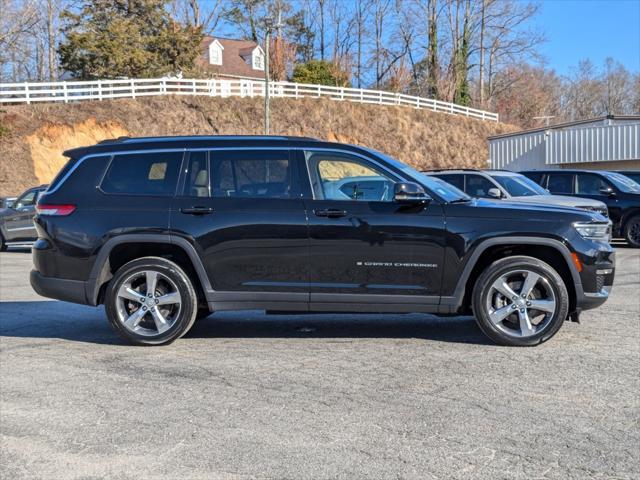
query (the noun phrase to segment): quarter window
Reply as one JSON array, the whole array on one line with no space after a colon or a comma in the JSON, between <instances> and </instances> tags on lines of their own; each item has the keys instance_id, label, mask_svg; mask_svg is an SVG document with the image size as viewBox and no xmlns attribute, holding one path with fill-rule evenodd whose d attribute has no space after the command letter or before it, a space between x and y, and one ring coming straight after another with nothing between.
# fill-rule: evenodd
<instances>
[{"instance_id":1,"label":"quarter window","mask_svg":"<svg viewBox=\"0 0 640 480\"><path fill-rule=\"evenodd\" d=\"M349 155L329 153L305 152L306 160L310 175L315 198L327 200L358 201L375 201L389 202L393 200L395 180L373 165Z\"/></svg>"},{"instance_id":2,"label":"quarter window","mask_svg":"<svg viewBox=\"0 0 640 480\"><path fill-rule=\"evenodd\" d=\"M113 158L101 186L102 190L106 193L119 194L169 196L175 194L179 169L182 158L182 152L165 152L159 153L116 154Z\"/></svg>"},{"instance_id":3,"label":"quarter window","mask_svg":"<svg viewBox=\"0 0 640 480\"><path fill-rule=\"evenodd\" d=\"M461 174L442 174L440 175L433 175L436 177L441 179L454 186L460 190L464 191L464 176Z\"/></svg>"},{"instance_id":4,"label":"quarter window","mask_svg":"<svg viewBox=\"0 0 640 480\"><path fill-rule=\"evenodd\" d=\"M233 150L235 151L211 151L212 193L214 197L274 198L291 198L293 194L292 190L295 185L292 181L294 177L288 151Z\"/></svg>"}]
</instances>

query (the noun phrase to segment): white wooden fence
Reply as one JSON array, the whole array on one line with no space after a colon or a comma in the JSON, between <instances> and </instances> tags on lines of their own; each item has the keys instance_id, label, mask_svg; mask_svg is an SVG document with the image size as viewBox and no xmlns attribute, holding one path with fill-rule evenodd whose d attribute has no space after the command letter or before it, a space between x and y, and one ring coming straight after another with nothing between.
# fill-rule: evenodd
<instances>
[{"instance_id":1,"label":"white wooden fence","mask_svg":"<svg viewBox=\"0 0 640 480\"><path fill-rule=\"evenodd\" d=\"M263 96L265 91L265 81L246 79L136 79L114 80L47 82L29 83L0 83L0 104L11 104L43 102L69 102L163 95L193 95L227 97L233 96L246 97ZM384 105L399 105L476 118L484 120L498 121L498 114L438 100L383 91L285 82L270 82L270 96L275 97L304 98L315 97L325 97L333 100Z\"/></svg>"}]
</instances>

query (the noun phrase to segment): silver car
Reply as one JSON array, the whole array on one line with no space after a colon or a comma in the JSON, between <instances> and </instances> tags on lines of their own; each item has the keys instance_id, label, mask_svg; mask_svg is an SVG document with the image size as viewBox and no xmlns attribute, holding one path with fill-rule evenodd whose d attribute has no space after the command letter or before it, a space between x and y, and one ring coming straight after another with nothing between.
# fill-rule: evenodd
<instances>
[{"instance_id":1,"label":"silver car","mask_svg":"<svg viewBox=\"0 0 640 480\"><path fill-rule=\"evenodd\" d=\"M458 170L441 170L423 171L423 173L442 179L473 197L501 199L507 199L512 202L519 202L552 205L578 208L597 212L608 218L608 210L606 204L598 200L558 195L553 195L532 180L521 174L509 171L497 170L460 169Z\"/></svg>"}]
</instances>

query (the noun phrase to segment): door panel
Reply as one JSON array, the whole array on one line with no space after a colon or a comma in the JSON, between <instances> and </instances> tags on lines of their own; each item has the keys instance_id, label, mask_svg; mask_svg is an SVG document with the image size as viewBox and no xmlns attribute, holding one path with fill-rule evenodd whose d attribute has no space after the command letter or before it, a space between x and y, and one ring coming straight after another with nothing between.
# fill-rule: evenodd
<instances>
[{"instance_id":1,"label":"door panel","mask_svg":"<svg viewBox=\"0 0 640 480\"><path fill-rule=\"evenodd\" d=\"M230 301L287 300L308 301L308 228L303 202L299 194L298 169L286 150L213 150L207 160L207 152L191 152L182 194L175 199L171 217L172 230L182 235L194 243L202 259L213 290L209 295L211 301L223 302Z\"/></svg>"},{"instance_id":2,"label":"door panel","mask_svg":"<svg viewBox=\"0 0 640 480\"><path fill-rule=\"evenodd\" d=\"M441 207L435 203L427 207L405 206L393 202L393 184L400 180L397 176L366 160L352 155L306 151L305 159L315 198L304 201L309 215L310 253L310 289L312 302L347 302L368 301L393 302L393 296L401 303L411 303L405 296L418 296L421 303L437 303L440 290L444 244L444 223ZM387 181L389 185L381 187ZM323 162L330 163L323 167Z\"/></svg>"},{"instance_id":3,"label":"door panel","mask_svg":"<svg viewBox=\"0 0 640 480\"><path fill-rule=\"evenodd\" d=\"M30 190L19 197L14 204L12 208L12 213L5 218L5 240L10 241L33 240L38 236L33 222L33 218L35 214L35 206L38 194L42 190Z\"/></svg>"}]
</instances>

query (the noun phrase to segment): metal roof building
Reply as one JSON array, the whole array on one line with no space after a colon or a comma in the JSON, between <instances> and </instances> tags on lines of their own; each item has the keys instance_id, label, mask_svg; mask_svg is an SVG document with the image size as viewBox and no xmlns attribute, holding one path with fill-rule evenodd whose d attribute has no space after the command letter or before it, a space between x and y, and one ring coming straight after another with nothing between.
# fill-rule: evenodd
<instances>
[{"instance_id":1,"label":"metal roof building","mask_svg":"<svg viewBox=\"0 0 640 480\"><path fill-rule=\"evenodd\" d=\"M568 168L578 168L612 170L640 169L640 116L609 116L566 123L489 137L490 168L517 171L528 169Z\"/></svg>"}]
</instances>

